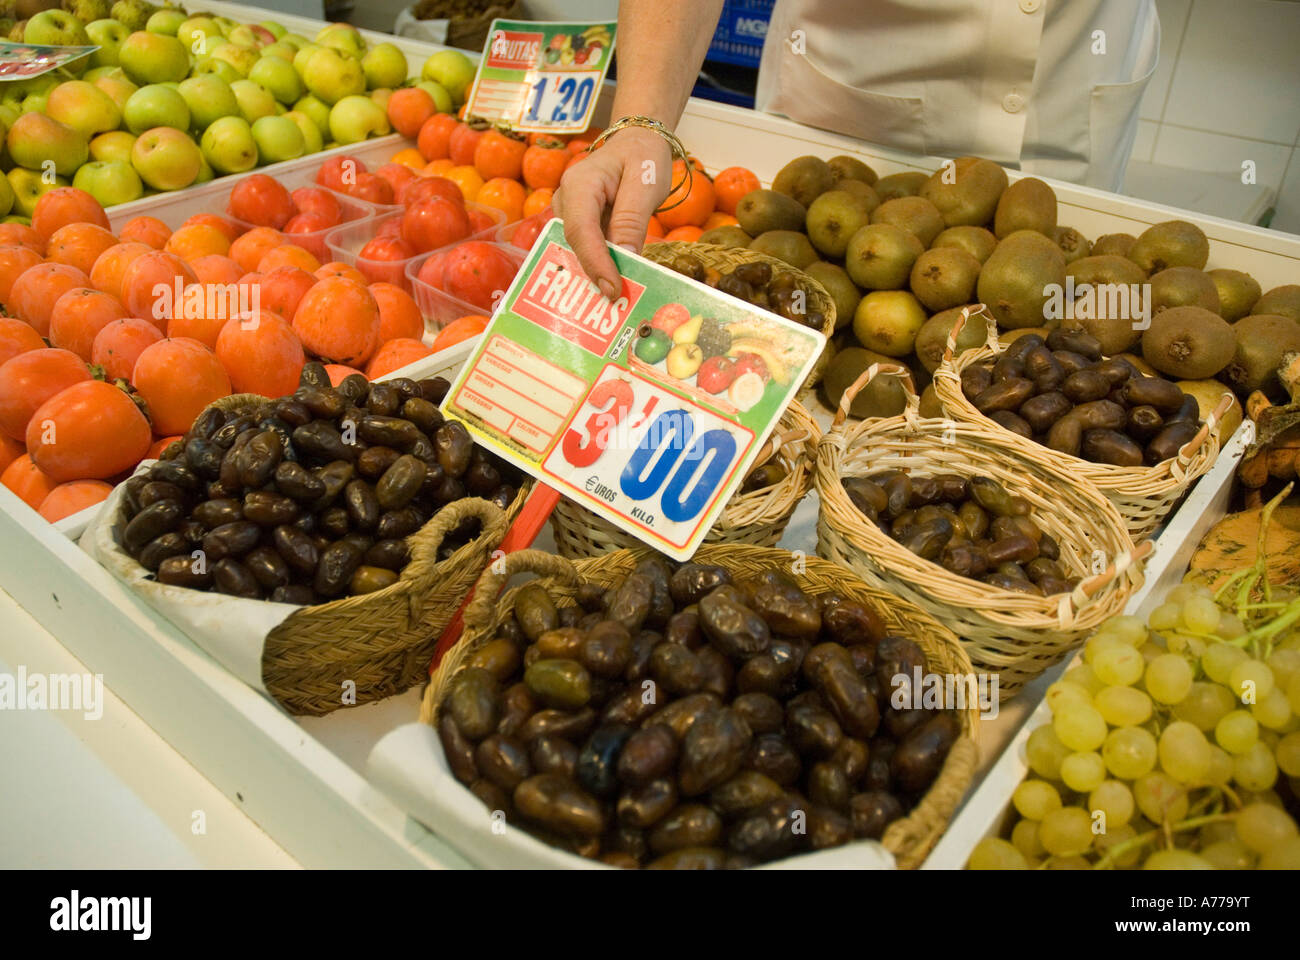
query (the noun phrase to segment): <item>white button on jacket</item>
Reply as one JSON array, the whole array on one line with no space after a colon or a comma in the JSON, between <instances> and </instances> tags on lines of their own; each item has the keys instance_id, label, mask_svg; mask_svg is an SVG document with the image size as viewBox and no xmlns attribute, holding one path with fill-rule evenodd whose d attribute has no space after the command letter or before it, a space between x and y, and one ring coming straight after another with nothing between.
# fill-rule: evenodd
<instances>
[{"instance_id":1,"label":"white button on jacket","mask_svg":"<svg viewBox=\"0 0 1300 960\"><path fill-rule=\"evenodd\" d=\"M1160 26L1152 0L777 0L768 32L757 87L757 107L811 125L913 153L944 156L977 155L1032 173L1118 191L1135 136L1141 96L1157 62Z\"/></svg>"}]
</instances>

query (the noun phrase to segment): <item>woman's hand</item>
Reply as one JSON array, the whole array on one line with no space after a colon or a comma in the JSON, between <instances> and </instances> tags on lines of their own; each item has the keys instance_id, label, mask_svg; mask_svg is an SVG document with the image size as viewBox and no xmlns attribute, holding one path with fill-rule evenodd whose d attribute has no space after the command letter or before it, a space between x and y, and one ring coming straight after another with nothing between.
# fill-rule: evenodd
<instances>
[{"instance_id":1,"label":"woman's hand","mask_svg":"<svg viewBox=\"0 0 1300 960\"><path fill-rule=\"evenodd\" d=\"M672 173L671 152L666 140L650 129L632 126L618 130L584 160L567 170L553 201L553 210L564 220L565 235L584 270L607 298L614 299L621 288L621 279L605 244L605 240L638 253L642 249L650 217L670 192Z\"/></svg>"}]
</instances>

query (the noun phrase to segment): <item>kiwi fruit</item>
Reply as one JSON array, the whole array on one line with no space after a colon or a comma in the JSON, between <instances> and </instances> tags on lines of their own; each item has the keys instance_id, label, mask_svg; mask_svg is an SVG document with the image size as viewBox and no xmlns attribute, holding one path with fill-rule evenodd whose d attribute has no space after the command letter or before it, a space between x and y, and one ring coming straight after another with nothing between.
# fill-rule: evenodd
<instances>
[{"instance_id":1,"label":"kiwi fruit","mask_svg":"<svg viewBox=\"0 0 1300 960\"><path fill-rule=\"evenodd\" d=\"M1072 227L1056 226L1051 234L1054 241L1064 254L1067 264L1089 256L1091 251L1091 243L1080 233Z\"/></svg>"},{"instance_id":2,"label":"kiwi fruit","mask_svg":"<svg viewBox=\"0 0 1300 960\"><path fill-rule=\"evenodd\" d=\"M835 178L827 162L819 157L809 155L797 158L786 164L777 174L772 183L772 190L792 198L807 208L817 196L833 188Z\"/></svg>"},{"instance_id":3,"label":"kiwi fruit","mask_svg":"<svg viewBox=\"0 0 1300 960\"><path fill-rule=\"evenodd\" d=\"M873 210L879 206L881 201L873 188L862 181L854 180L840 180L835 186L834 190L848 193L867 205L869 210Z\"/></svg>"},{"instance_id":4,"label":"kiwi fruit","mask_svg":"<svg viewBox=\"0 0 1300 960\"><path fill-rule=\"evenodd\" d=\"M711 243L726 247L747 247L753 238L741 228L733 223L716 227L702 233L698 242Z\"/></svg>"},{"instance_id":5,"label":"kiwi fruit","mask_svg":"<svg viewBox=\"0 0 1300 960\"><path fill-rule=\"evenodd\" d=\"M919 196L898 198L884 202L871 213L871 223L886 223L895 225L911 232L921 241L922 245L928 247L944 228L944 222L937 208L929 201Z\"/></svg>"},{"instance_id":6,"label":"kiwi fruit","mask_svg":"<svg viewBox=\"0 0 1300 960\"><path fill-rule=\"evenodd\" d=\"M820 384L823 399L831 409L838 409L844 391L858 379L864 371L874 364L896 364L898 360L863 348L854 346L845 348L836 353L827 365ZM850 407L850 415L859 418L896 416L905 410L906 396L901 382L898 377L887 376L876 378L857 393Z\"/></svg>"},{"instance_id":7,"label":"kiwi fruit","mask_svg":"<svg viewBox=\"0 0 1300 960\"><path fill-rule=\"evenodd\" d=\"M897 198L917 195L922 187L929 178L928 174L918 171L908 171L901 173L888 175L880 178L872 185L882 202Z\"/></svg>"},{"instance_id":8,"label":"kiwi fruit","mask_svg":"<svg viewBox=\"0 0 1300 960\"><path fill-rule=\"evenodd\" d=\"M1066 274L1074 278L1076 289L1083 284L1143 284L1147 278L1145 273L1135 264L1126 258L1115 255L1094 255L1067 264Z\"/></svg>"},{"instance_id":9,"label":"kiwi fruit","mask_svg":"<svg viewBox=\"0 0 1300 960\"><path fill-rule=\"evenodd\" d=\"M1147 362L1142 356L1129 352L1124 352L1111 355L1115 358L1125 360L1130 363L1145 376L1164 379L1163 375Z\"/></svg>"},{"instance_id":10,"label":"kiwi fruit","mask_svg":"<svg viewBox=\"0 0 1300 960\"><path fill-rule=\"evenodd\" d=\"M1285 316L1273 314L1253 314L1242 318L1230 327L1236 338L1235 353L1230 362L1218 375L1243 397L1256 389L1275 396L1282 392L1277 373L1285 353L1300 352L1300 325Z\"/></svg>"},{"instance_id":11,"label":"kiwi fruit","mask_svg":"<svg viewBox=\"0 0 1300 960\"><path fill-rule=\"evenodd\" d=\"M1293 284L1276 287L1263 294L1254 305L1250 312L1260 314L1269 314L1285 316L1300 324L1300 285Z\"/></svg>"},{"instance_id":12,"label":"kiwi fruit","mask_svg":"<svg viewBox=\"0 0 1300 960\"><path fill-rule=\"evenodd\" d=\"M1029 327L1001 332L998 337L999 344L1006 346L1023 336L1030 335L1036 335L1041 337L1045 340L1048 335L1051 331L1045 327Z\"/></svg>"},{"instance_id":13,"label":"kiwi fruit","mask_svg":"<svg viewBox=\"0 0 1300 960\"><path fill-rule=\"evenodd\" d=\"M1200 270L1205 267L1209 252L1208 239L1200 228L1190 222L1175 220L1156 224L1140 234L1126 255L1151 275L1173 266L1189 266Z\"/></svg>"},{"instance_id":14,"label":"kiwi fruit","mask_svg":"<svg viewBox=\"0 0 1300 960\"><path fill-rule=\"evenodd\" d=\"M877 173L868 165L857 158L845 155L839 155L829 159L826 164L830 169L833 181L836 185L845 180L853 180L862 182L869 186L875 184L879 178Z\"/></svg>"},{"instance_id":15,"label":"kiwi fruit","mask_svg":"<svg viewBox=\"0 0 1300 960\"><path fill-rule=\"evenodd\" d=\"M1171 307L1190 305L1198 306L1219 314L1220 306L1217 288L1212 279L1203 271L1190 267L1170 267L1155 274L1150 278L1152 307L1152 312L1156 313Z\"/></svg>"},{"instance_id":16,"label":"kiwi fruit","mask_svg":"<svg viewBox=\"0 0 1300 960\"><path fill-rule=\"evenodd\" d=\"M952 247L963 249L982 264L987 260L997 245L997 239L992 232L983 227L966 225L946 228L931 243L931 248Z\"/></svg>"},{"instance_id":17,"label":"kiwi fruit","mask_svg":"<svg viewBox=\"0 0 1300 960\"><path fill-rule=\"evenodd\" d=\"M935 419L944 417L943 407L933 383L926 386L919 399L919 413L921 417Z\"/></svg>"},{"instance_id":18,"label":"kiwi fruit","mask_svg":"<svg viewBox=\"0 0 1300 960\"><path fill-rule=\"evenodd\" d=\"M838 258L844 255L850 239L858 230L870 222L873 207L849 193L838 189L832 189L818 196L807 209L805 228L809 239L814 247L824 256Z\"/></svg>"},{"instance_id":19,"label":"kiwi fruit","mask_svg":"<svg viewBox=\"0 0 1300 960\"><path fill-rule=\"evenodd\" d=\"M853 328L858 341L867 348L891 357L902 358L912 353L916 339L927 318L925 311L913 294L905 290L890 290L867 293L860 302L855 312Z\"/></svg>"},{"instance_id":20,"label":"kiwi fruit","mask_svg":"<svg viewBox=\"0 0 1300 960\"><path fill-rule=\"evenodd\" d=\"M914 234L900 227L886 223L867 225L857 231L850 240L845 256L845 269L858 287L870 290L900 289L907 284L914 263L924 251L924 246Z\"/></svg>"},{"instance_id":21,"label":"kiwi fruit","mask_svg":"<svg viewBox=\"0 0 1300 960\"><path fill-rule=\"evenodd\" d=\"M836 330L841 329L851 323L858 303L861 298L861 293L843 268L835 264L819 260L805 267L804 272L824 288L835 304L836 310Z\"/></svg>"},{"instance_id":22,"label":"kiwi fruit","mask_svg":"<svg viewBox=\"0 0 1300 960\"><path fill-rule=\"evenodd\" d=\"M939 247L925 251L916 261L910 275L910 288L919 301L930 311L941 311L969 303L974 293L981 269L981 263L964 250L954 247Z\"/></svg>"},{"instance_id":23,"label":"kiwi fruit","mask_svg":"<svg viewBox=\"0 0 1300 960\"><path fill-rule=\"evenodd\" d=\"M818 259L817 253L806 235L801 232L793 230L771 230L758 235L749 245L748 249L774 257L801 269Z\"/></svg>"},{"instance_id":24,"label":"kiwi fruit","mask_svg":"<svg viewBox=\"0 0 1300 960\"><path fill-rule=\"evenodd\" d=\"M1145 275L1137 265L1124 258L1113 255L1083 257L1066 266L1066 275L1073 278L1075 300L1072 308L1061 321L1061 326L1067 329L1084 330L1100 340L1104 355L1114 355L1129 350L1141 338L1142 328L1134 321L1144 314L1141 285L1146 281Z\"/></svg>"},{"instance_id":25,"label":"kiwi fruit","mask_svg":"<svg viewBox=\"0 0 1300 960\"><path fill-rule=\"evenodd\" d=\"M1149 364L1161 373L1180 379L1201 379L1213 377L1233 360L1236 348L1236 338L1233 327L1216 314L1199 306L1179 306L1166 309L1153 317L1150 326L1142 336L1142 355Z\"/></svg>"},{"instance_id":26,"label":"kiwi fruit","mask_svg":"<svg viewBox=\"0 0 1300 960\"><path fill-rule=\"evenodd\" d=\"M1232 396L1231 405L1220 421L1219 437L1221 444L1234 434L1243 421L1243 409L1241 403L1221 381L1216 379L1178 380L1177 385L1183 392L1196 398L1199 410L1199 419L1204 421L1218 405L1224 395Z\"/></svg>"},{"instance_id":27,"label":"kiwi fruit","mask_svg":"<svg viewBox=\"0 0 1300 960\"><path fill-rule=\"evenodd\" d=\"M1128 233L1104 234L1092 243L1091 256L1119 256L1127 258L1129 252L1136 241L1136 237Z\"/></svg>"},{"instance_id":28,"label":"kiwi fruit","mask_svg":"<svg viewBox=\"0 0 1300 960\"><path fill-rule=\"evenodd\" d=\"M807 208L792 198L775 190L759 189L746 194L738 203L735 214L742 230L753 237L772 230L803 230Z\"/></svg>"},{"instance_id":29,"label":"kiwi fruit","mask_svg":"<svg viewBox=\"0 0 1300 960\"><path fill-rule=\"evenodd\" d=\"M997 164L987 159L965 156L945 164L931 175L919 191L919 196L930 201L939 211L945 226L982 225L992 219L1000 198L1008 183L1006 172Z\"/></svg>"},{"instance_id":30,"label":"kiwi fruit","mask_svg":"<svg viewBox=\"0 0 1300 960\"><path fill-rule=\"evenodd\" d=\"M995 211L993 230L998 239L1002 239L1017 231L1029 229L1049 236L1057 225L1057 200L1054 190L1044 181L1027 176L1011 184L1002 194Z\"/></svg>"},{"instance_id":31,"label":"kiwi fruit","mask_svg":"<svg viewBox=\"0 0 1300 960\"><path fill-rule=\"evenodd\" d=\"M977 299L987 305L1002 328L1038 327L1044 325L1046 303L1049 297L1049 285L1054 284L1063 289L1065 277L1064 255L1052 240L1040 233L1029 230L1019 230L1003 239L982 267L977 286Z\"/></svg>"},{"instance_id":32,"label":"kiwi fruit","mask_svg":"<svg viewBox=\"0 0 1300 960\"><path fill-rule=\"evenodd\" d=\"M1215 286L1219 297L1219 313L1226 320L1231 323L1250 313L1255 304L1261 297L1261 286L1249 273L1230 269L1220 268L1206 271Z\"/></svg>"},{"instance_id":33,"label":"kiwi fruit","mask_svg":"<svg viewBox=\"0 0 1300 960\"><path fill-rule=\"evenodd\" d=\"M913 349L917 358L925 369L932 373L942 362L948 338L961 312L961 307L955 307L935 314L922 326L916 337ZM967 350L979 348L985 344L987 337L987 329L982 316L969 318L958 336L955 355L959 355Z\"/></svg>"}]
</instances>

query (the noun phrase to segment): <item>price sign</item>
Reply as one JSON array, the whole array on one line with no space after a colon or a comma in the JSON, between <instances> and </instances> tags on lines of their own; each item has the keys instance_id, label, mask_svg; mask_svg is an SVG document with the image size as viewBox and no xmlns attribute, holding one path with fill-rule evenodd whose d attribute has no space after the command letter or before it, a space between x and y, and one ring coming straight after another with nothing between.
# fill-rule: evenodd
<instances>
[{"instance_id":1,"label":"price sign","mask_svg":"<svg viewBox=\"0 0 1300 960\"><path fill-rule=\"evenodd\" d=\"M0 41L0 82L7 81L31 79L93 53L100 48L96 45L70 46L57 46Z\"/></svg>"},{"instance_id":2,"label":"price sign","mask_svg":"<svg viewBox=\"0 0 1300 960\"><path fill-rule=\"evenodd\" d=\"M473 354L449 390L442 407L444 414L461 420L482 441L520 467L660 551L681 560L692 555L755 460L761 448L823 348L822 334L768 313L619 248L609 248L623 278L617 298L608 301L585 276L564 240L561 221L552 219L540 235Z\"/></svg>"},{"instance_id":3,"label":"price sign","mask_svg":"<svg viewBox=\"0 0 1300 960\"><path fill-rule=\"evenodd\" d=\"M612 56L616 27L614 22L566 24L497 20L493 21L476 78L468 99L467 116L476 116L526 132L580 133L588 128L595 102Z\"/></svg>"}]
</instances>

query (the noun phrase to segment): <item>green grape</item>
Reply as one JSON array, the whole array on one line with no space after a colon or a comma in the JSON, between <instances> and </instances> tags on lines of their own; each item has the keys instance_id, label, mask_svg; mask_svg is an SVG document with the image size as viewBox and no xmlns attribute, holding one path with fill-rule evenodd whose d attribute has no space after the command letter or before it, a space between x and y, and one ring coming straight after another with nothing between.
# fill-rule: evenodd
<instances>
[{"instance_id":1,"label":"green grape","mask_svg":"<svg viewBox=\"0 0 1300 960\"><path fill-rule=\"evenodd\" d=\"M1182 605L1182 623L1190 632L1205 634L1212 633L1218 626L1223 612L1211 597L1197 596L1189 599Z\"/></svg>"},{"instance_id":2,"label":"green grape","mask_svg":"<svg viewBox=\"0 0 1300 960\"><path fill-rule=\"evenodd\" d=\"M1101 713L1091 704L1090 700L1081 704L1070 703L1062 706L1056 713L1053 719L1053 726L1061 742L1073 751L1090 751L1098 749L1107 737L1107 724Z\"/></svg>"},{"instance_id":3,"label":"green grape","mask_svg":"<svg viewBox=\"0 0 1300 960\"><path fill-rule=\"evenodd\" d=\"M1257 742L1250 749L1234 758L1234 779L1243 789L1260 791L1270 789L1276 781L1278 770L1274 755L1263 742Z\"/></svg>"},{"instance_id":4,"label":"green grape","mask_svg":"<svg viewBox=\"0 0 1300 960\"><path fill-rule=\"evenodd\" d=\"M1114 634L1099 632L1093 635L1085 644L1083 656L1084 661L1091 665L1097 654L1103 649L1113 646L1128 646L1124 641Z\"/></svg>"},{"instance_id":5,"label":"green grape","mask_svg":"<svg viewBox=\"0 0 1300 960\"><path fill-rule=\"evenodd\" d=\"M1201 847L1199 856L1216 869L1229 870L1240 870L1251 869L1255 861L1255 855L1238 840L1225 840Z\"/></svg>"},{"instance_id":6,"label":"green grape","mask_svg":"<svg viewBox=\"0 0 1300 960\"><path fill-rule=\"evenodd\" d=\"M1155 701L1167 704L1175 704L1184 699L1192 688L1193 674L1190 666L1184 658L1171 652L1155 659L1146 667L1145 684L1147 691Z\"/></svg>"},{"instance_id":7,"label":"green grape","mask_svg":"<svg viewBox=\"0 0 1300 960\"><path fill-rule=\"evenodd\" d=\"M1198 662L1200 658L1208 647L1209 643L1218 641L1208 640L1202 638L1189 636L1186 640L1186 646L1184 651L1184 655L1190 658L1192 662Z\"/></svg>"},{"instance_id":8,"label":"green grape","mask_svg":"<svg viewBox=\"0 0 1300 960\"><path fill-rule=\"evenodd\" d=\"M1184 786L1165 773L1154 771L1137 779L1133 786L1134 799L1138 807L1146 817L1156 824L1163 823L1166 819L1175 824L1186 817L1189 806L1187 790Z\"/></svg>"},{"instance_id":9,"label":"green grape","mask_svg":"<svg viewBox=\"0 0 1300 960\"><path fill-rule=\"evenodd\" d=\"M1231 754L1241 754L1252 748L1258 740L1259 729L1257 721L1248 711L1239 709L1231 712L1219 720L1214 729L1215 741L1226 751Z\"/></svg>"},{"instance_id":10,"label":"green grape","mask_svg":"<svg viewBox=\"0 0 1300 960\"><path fill-rule=\"evenodd\" d=\"M1300 673L1291 678L1288 684L1286 692L1293 712L1300 715Z\"/></svg>"},{"instance_id":11,"label":"green grape","mask_svg":"<svg viewBox=\"0 0 1300 960\"><path fill-rule=\"evenodd\" d=\"M1096 694L1104 685L1096 676L1089 664L1081 663L1066 672L1062 678L1063 681L1083 687L1092 695Z\"/></svg>"},{"instance_id":12,"label":"green grape","mask_svg":"<svg viewBox=\"0 0 1300 960\"><path fill-rule=\"evenodd\" d=\"M1300 870L1300 837L1293 837L1264 854L1257 865L1259 870Z\"/></svg>"},{"instance_id":13,"label":"green grape","mask_svg":"<svg viewBox=\"0 0 1300 960\"><path fill-rule=\"evenodd\" d=\"M1122 780L1134 780L1153 770L1157 759L1158 749L1155 737L1142 727L1119 727L1109 733L1103 745L1102 754L1107 768L1113 776Z\"/></svg>"},{"instance_id":14,"label":"green grape","mask_svg":"<svg viewBox=\"0 0 1300 960\"><path fill-rule=\"evenodd\" d=\"M1106 630L1134 648L1141 646L1148 639L1148 631L1146 626L1139 617L1129 615L1120 615L1111 618L1104 626Z\"/></svg>"},{"instance_id":15,"label":"green grape","mask_svg":"<svg viewBox=\"0 0 1300 960\"><path fill-rule=\"evenodd\" d=\"M1202 825L1197 832L1197 842L1202 848L1218 842L1237 842L1235 827L1233 822L1229 820L1219 820Z\"/></svg>"},{"instance_id":16,"label":"green grape","mask_svg":"<svg viewBox=\"0 0 1300 960\"><path fill-rule=\"evenodd\" d=\"M1066 704L1091 704L1092 694L1084 687L1062 680L1049 685L1045 698L1050 710L1055 714Z\"/></svg>"},{"instance_id":17,"label":"green grape","mask_svg":"<svg viewBox=\"0 0 1300 960\"><path fill-rule=\"evenodd\" d=\"M1202 584L1188 583L1182 583L1171 589L1164 599L1166 603L1184 604L1193 597L1204 597L1212 599L1213 595L1211 591Z\"/></svg>"},{"instance_id":18,"label":"green grape","mask_svg":"<svg viewBox=\"0 0 1300 960\"><path fill-rule=\"evenodd\" d=\"M1038 837L1041 844L1052 856L1065 857L1078 856L1088 851L1092 844L1092 821L1087 812L1078 807L1062 807L1047 814L1040 823Z\"/></svg>"},{"instance_id":19,"label":"green grape","mask_svg":"<svg viewBox=\"0 0 1300 960\"><path fill-rule=\"evenodd\" d=\"M1158 850L1149 856L1143 865L1143 870L1209 870L1214 869L1211 865L1199 856L1189 851L1177 849Z\"/></svg>"},{"instance_id":20,"label":"green grape","mask_svg":"<svg viewBox=\"0 0 1300 960\"><path fill-rule=\"evenodd\" d=\"M1227 683L1232 669L1239 663L1248 659L1248 655L1241 649L1231 644L1225 643L1212 643L1201 658L1201 666L1207 676L1218 683Z\"/></svg>"},{"instance_id":21,"label":"green grape","mask_svg":"<svg viewBox=\"0 0 1300 960\"><path fill-rule=\"evenodd\" d=\"M1082 856L1070 856L1066 857L1052 857L1044 867L1048 870L1090 870L1092 867L1089 861Z\"/></svg>"},{"instance_id":22,"label":"green grape","mask_svg":"<svg viewBox=\"0 0 1300 960\"><path fill-rule=\"evenodd\" d=\"M1236 701L1227 689L1219 684L1202 681L1198 681L1193 683L1186 697L1171 708L1175 717L1192 723L1204 732L1212 731L1220 719L1236 707Z\"/></svg>"},{"instance_id":23,"label":"green grape","mask_svg":"<svg viewBox=\"0 0 1300 960\"><path fill-rule=\"evenodd\" d=\"M1190 638L1184 634L1178 633L1170 633L1164 636L1167 649L1170 653L1182 654L1188 650Z\"/></svg>"},{"instance_id":24,"label":"green grape","mask_svg":"<svg viewBox=\"0 0 1300 960\"><path fill-rule=\"evenodd\" d=\"M1011 842L998 838L984 838L973 849L967 865L970 870L1028 869L1028 864L1022 854Z\"/></svg>"},{"instance_id":25,"label":"green grape","mask_svg":"<svg viewBox=\"0 0 1300 960\"><path fill-rule=\"evenodd\" d=\"M1094 672L1099 679L1108 685L1120 685L1127 686L1136 683L1143 675L1145 663L1141 655L1136 648L1127 645L1123 646L1115 645L1100 650L1094 658L1091 665Z\"/></svg>"},{"instance_id":26,"label":"green grape","mask_svg":"<svg viewBox=\"0 0 1300 960\"><path fill-rule=\"evenodd\" d=\"M1242 808L1236 815L1236 833L1242 844L1256 853L1261 854L1297 835L1297 826L1290 816L1281 808L1265 803L1252 803Z\"/></svg>"},{"instance_id":27,"label":"green grape","mask_svg":"<svg viewBox=\"0 0 1300 960\"><path fill-rule=\"evenodd\" d=\"M1242 806L1258 803L1269 805L1284 810L1284 805L1278 794L1273 789L1261 790L1263 791L1244 790L1238 791L1238 797L1241 802Z\"/></svg>"},{"instance_id":28,"label":"green grape","mask_svg":"<svg viewBox=\"0 0 1300 960\"><path fill-rule=\"evenodd\" d=\"M1097 752L1075 752L1066 757L1061 763L1061 777L1066 786L1079 793L1089 793L1106 779L1106 769L1102 757Z\"/></svg>"},{"instance_id":29,"label":"green grape","mask_svg":"<svg viewBox=\"0 0 1300 960\"><path fill-rule=\"evenodd\" d=\"M1043 724L1030 733L1026 743L1026 756L1028 764L1033 772L1044 779L1053 780L1060 780L1060 763L1071 751L1060 742L1051 724Z\"/></svg>"},{"instance_id":30,"label":"green grape","mask_svg":"<svg viewBox=\"0 0 1300 960\"><path fill-rule=\"evenodd\" d=\"M1146 693L1131 686L1108 686L1094 694L1093 703L1110 726L1135 726L1144 723L1151 717L1153 709L1151 699Z\"/></svg>"},{"instance_id":31,"label":"green grape","mask_svg":"<svg viewBox=\"0 0 1300 960\"><path fill-rule=\"evenodd\" d=\"M1261 703L1275 687L1275 681L1271 671L1266 664L1260 661L1248 658L1237 663L1230 672L1227 684L1229 689L1241 702L1251 704Z\"/></svg>"},{"instance_id":32,"label":"green grape","mask_svg":"<svg viewBox=\"0 0 1300 960\"><path fill-rule=\"evenodd\" d=\"M1275 757L1278 767L1289 777L1300 777L1300 732L1293 732L1287 734L1280 740L1275 749Z\"/></svg>"},{"instance_id":33,"label":"green grape","mask_svg":"<svg viewBox=\"0 0 1300 960\"><path fill-rule=\"evenodd\" d=\"M1158 657L1163 655L1167 652L1166 648L1152 641L1148 641L1138 650L1142 655L1144 662L1148 664Z\"/></svg>"},{"instance_id":34,"label":"green grape","mask_svg":"<svg viewBox=\"0 0 1300 960\"><path fill-rule=\"evenodd\" d=\"M1210 754L1210 764L1204 779L1208 783L1218 785L1227 785L1232 779L1234 772L1234 766L1232 755L1217 745L1209 744Z\"/></svg>"},{"instance_id":35,"label":"green grape","mask_svg":"<svg viewBox=\"0 0 1300 960\"><path fill-rule=\"evenodd\" d=\"M1285 727L1292 717L1292 713L1289 701L1283 692L1274 687L1269 693L1250 708L1251 712L1261 726L1277 731Z\"/></svg>"},{"instance_id":36,"label":"green grape","mask_svg":"<svg viewBox=\"0 0 1300 960\"><path fill-rule=\"evenodd\" d=\"M1048 813L1061 807L1062 803L1058 791L1051 784L1041 780L1025 780L1014 791L1012 801L1017 811L1026 819L1040 822Z\"/></svg>"},{"instance_id":37,"label":"green grape","mask_svg":"<svg viewBox=\"0 0 1300 960\"><path fill-rule=\"evenodd\" d=\"M1120 780L1108 779L1097 785L1091 792L1088 799L1088 807L1090 811L1104 813L1107 832L1111 832L1117 827L1128 824L1134 811L1134 800L1130 788Z\"/></svg>"},{"instance_id":38,"label":"green grape","mask_svg":"<svg viewBox=\"0 0 1300 960\"><path fill-rule=\"evenodd\" d=\"M1011 836L1011 843L1027 858L1039 858L1046 852L1038 839L1038 822L1022 818L1013 828Z\"/></svg>"},{"instance_id":39,"label":"green grape","mask_svg":"<svg viewBox=\"0 0 1300 960\"><path fill-rule=\"evenodd\" d=\"M1281 739L1281 735L1275 731L1265 728L1261 726L1259 730L1259 742L1263 744L1270 752L1274 752L1276 745Z\"/></svg>"},{"instance_id":40,"label":"green grape","mask_svg":"<svg viewBox=\"0 0 1300 960\"><path fill-rule=\"evenodd\" d=\"M1137 836L1137 832L1130 824L1122 824L1095 835L1093 843L1095 852L1100 856L1106 856L1112 848L1127 842ZM1129 868L1136 866L1139 861L1142 851L1141 846L1134 846L1110 860L1116 867Z\"/></svg>"},{"instance_id":41,"label":"green grape","mask_svg":"<svg viewBox=\"0 0 1300 960\"><path fill-rule=\"evenodd\" d=\"M1148 625L1151 630L1162 631L1175 629L1182 621L1181 608L1179 604L1166 602L1152 611L1148 619Z\"/></svg>"},{"instance_id":42,"label":"green grape","mask_svg":"<svg viewBox=\"0 0 1300 960\"><path fill-rule=\"evenodd\" d=\"M1266 661L1274 675L1277 687L1284 691L1288 689L1291 678L1300 673L1300 650L1278 649Z\"/></svg>"},{"instance_id":43,"label":"green grape","mask_svg":"<svg viewBox=\"0 0 1300 960\"><path fill-rule=\"evenodd\" d=\"M1236 615L1223 610L1217 628L1213 632L1223 640L1233 640L1245 634L1246 626Z\"/></svg>"},{"instance_id":44,"label":"green grape","mask_svg":"<svg viewBox=\"0 0 1300 960\"><path fill-rule=\"evenodd\" d=\"M1175 721L1165 728L1159 740L1158 753L1162 769L1172 777L1184 783L1195 783L1203 781L1210 767L1211 757L1208 743L1203 733L1191 723L1184 721Z\"/></svg>"}]
</instances>

